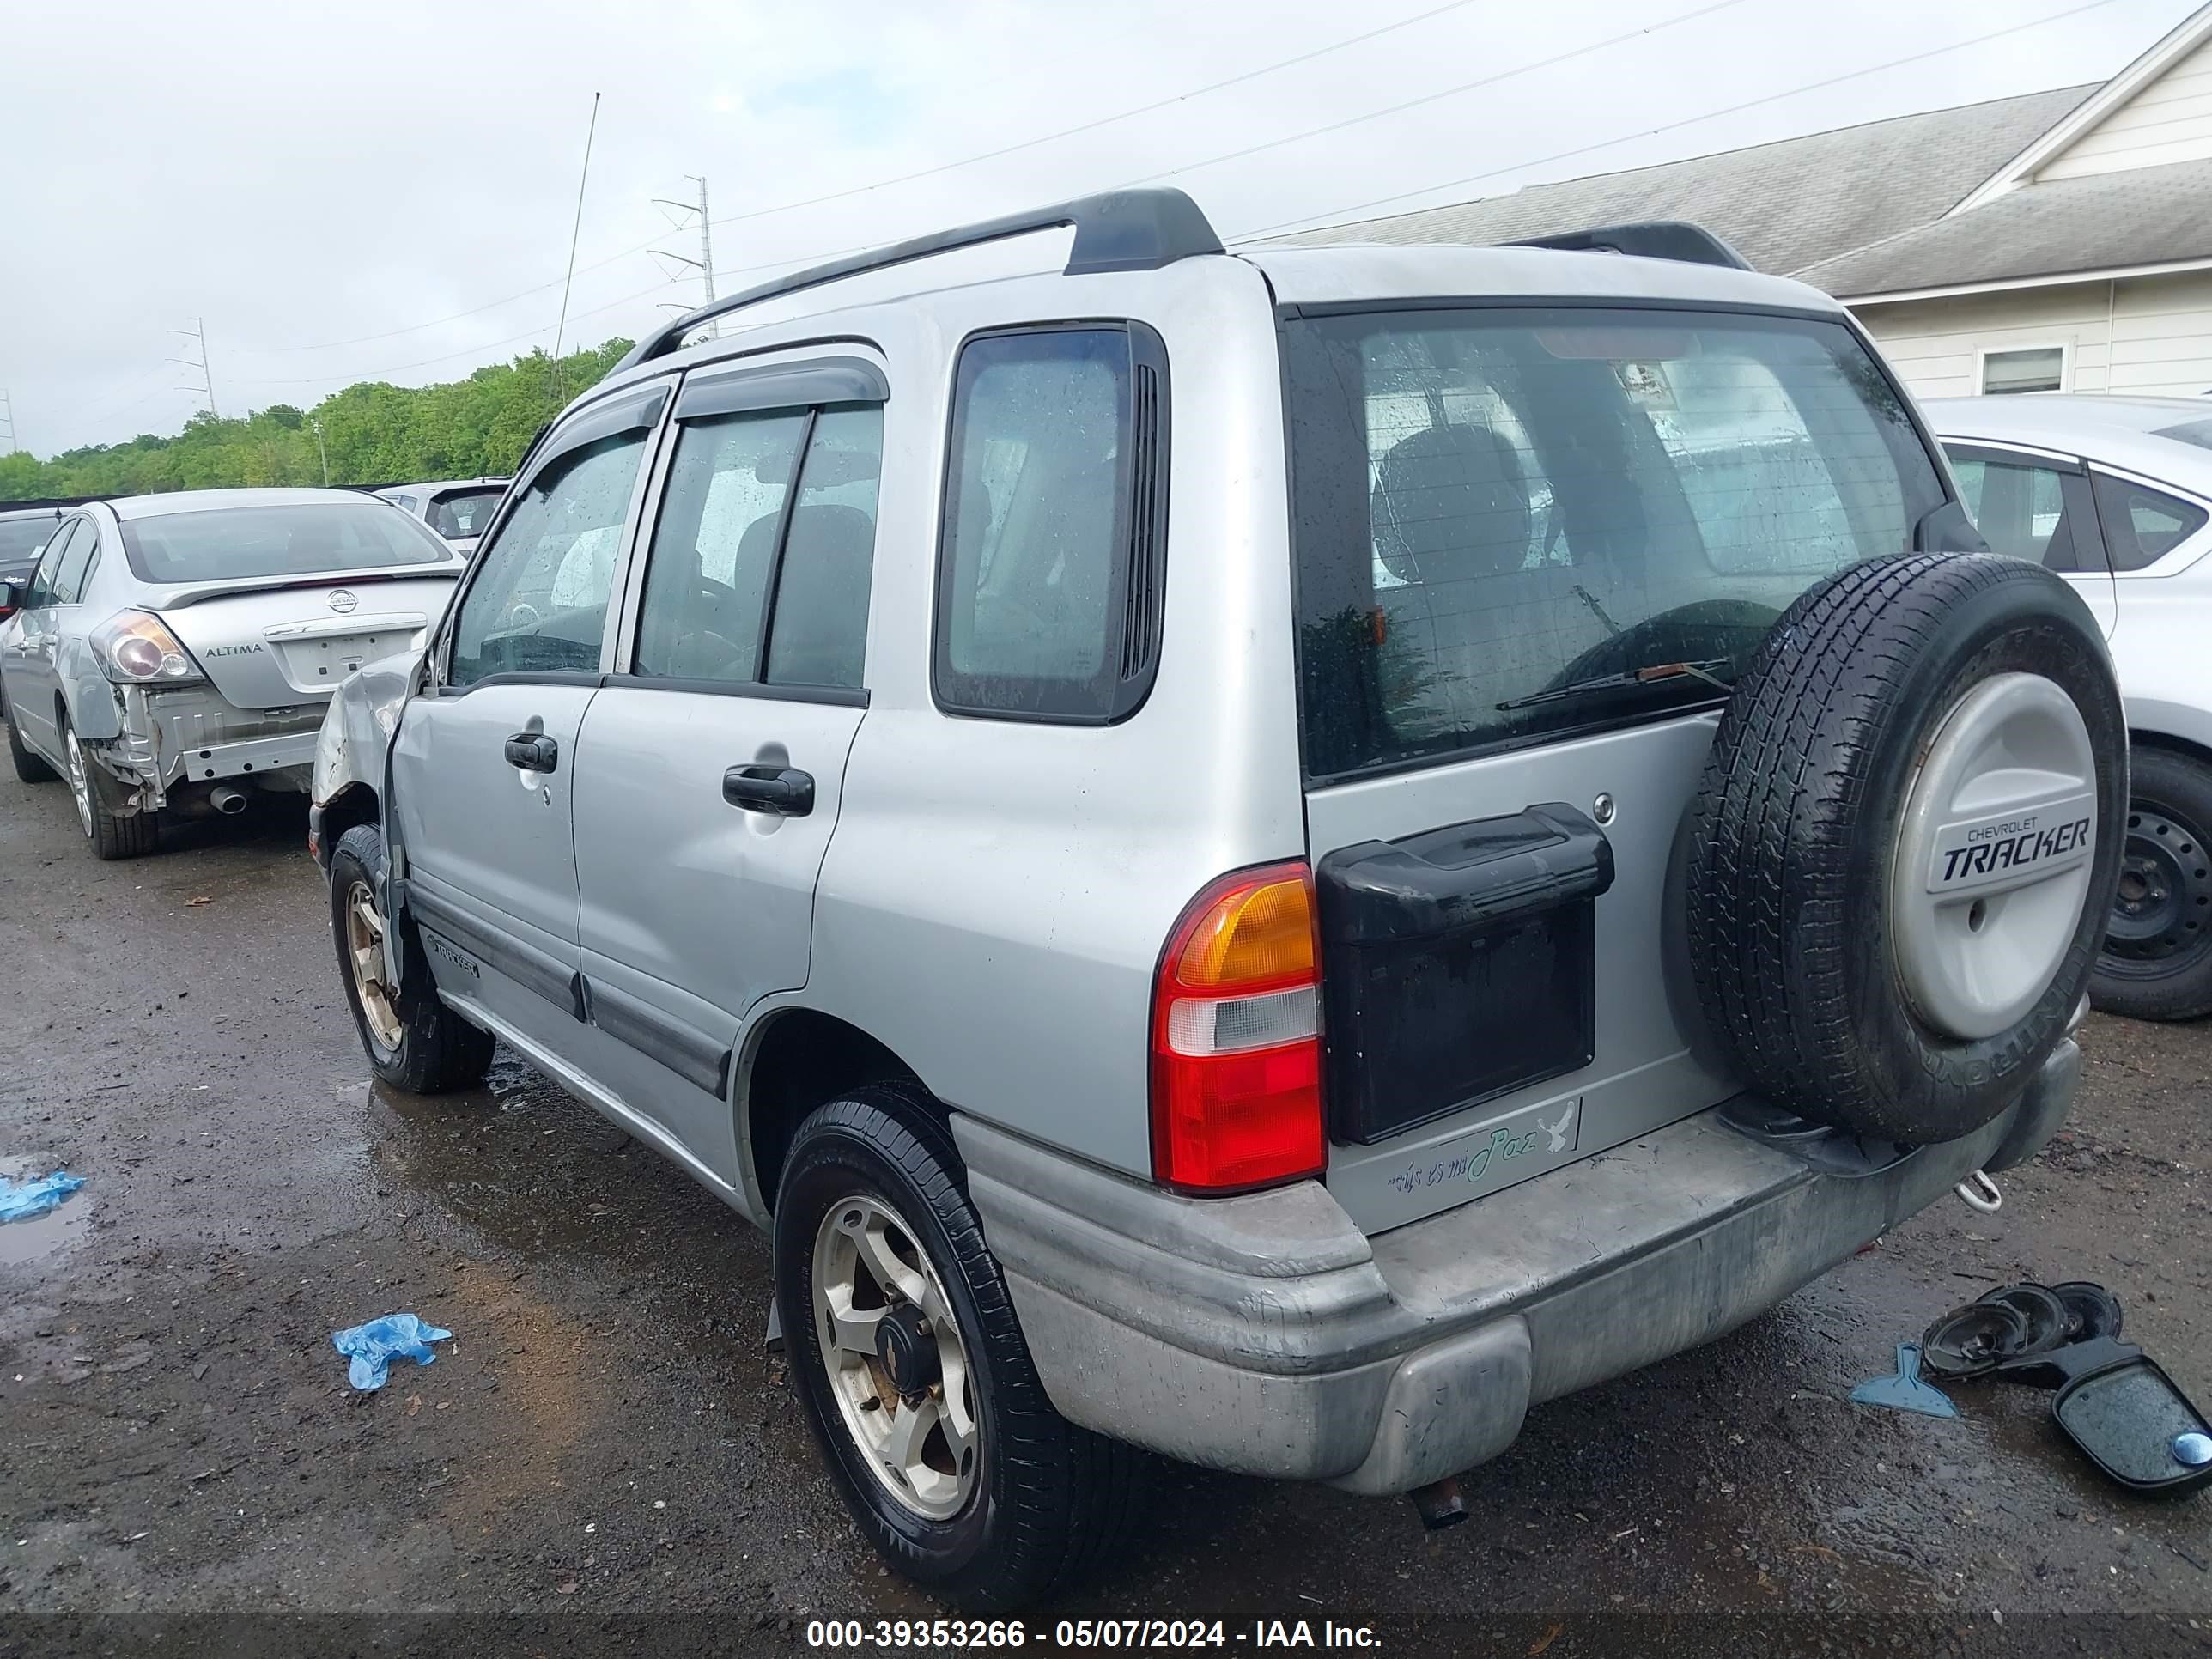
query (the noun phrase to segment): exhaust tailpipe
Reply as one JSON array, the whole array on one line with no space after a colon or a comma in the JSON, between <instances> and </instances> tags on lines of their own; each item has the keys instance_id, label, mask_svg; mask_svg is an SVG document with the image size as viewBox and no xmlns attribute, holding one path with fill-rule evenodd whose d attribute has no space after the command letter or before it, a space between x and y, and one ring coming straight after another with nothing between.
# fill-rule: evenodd
<instances>
[{"instance_id":1,"label":"exhaust tailpipe","mask_svg":"<svg viewBox=\"0 0 2212 1659\"><path fill-rule=\"evenodd\" d=\"M234 815L243 812L248 805L248 796L234 786L226 783L217 785L210 793L210 799L216 809L224 815Z\"/></svg>"},{"instance_id":2,"label":"exhaust tailpipe","mask_svg":"<svg viewBox=\"0 0 2212 1659\"><path fill-rule=\"evenodd\" d=\"M1408 1494L1425 1529L1434 1533L1461 1524L1470 1518L1458 1477L1452 1475L1415 1490Z\"/></svg>"}]
</instances>

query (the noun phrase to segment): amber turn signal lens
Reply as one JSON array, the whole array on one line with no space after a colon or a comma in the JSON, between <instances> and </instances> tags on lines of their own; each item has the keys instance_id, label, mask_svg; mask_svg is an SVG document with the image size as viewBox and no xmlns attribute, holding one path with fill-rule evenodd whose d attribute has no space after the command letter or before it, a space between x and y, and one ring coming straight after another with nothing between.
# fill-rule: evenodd
<instances>
[{"instance_id":1,"label":"amber turn signal lens","mask_svg":"<svg viewBox=\"0 0 2212 1659\"><path fill-rule=\"evenodd\" d=\"M1183 987L1195 990L1217 990L1308 978L1316 971L1311 886L1300 878L1229 891L1215 901L1192 927L1174 966L1175 977Z\"/></svg>"}]
</instances>

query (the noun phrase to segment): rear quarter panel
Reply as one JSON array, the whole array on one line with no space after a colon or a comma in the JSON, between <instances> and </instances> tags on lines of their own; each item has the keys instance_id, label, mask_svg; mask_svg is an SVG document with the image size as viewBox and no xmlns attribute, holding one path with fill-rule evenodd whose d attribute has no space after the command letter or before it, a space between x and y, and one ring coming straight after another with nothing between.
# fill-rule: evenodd
<instances>
[{"instance_id":1,"label":"rear quarter panel","mask_svg":"<svg viewBox=\"0 0 2212 1659\"><path fill-rule=\"evenodd\" d=\"M2116 580L2118 617L2111 645L2131 732L2172 738L2212 750L2212 677L2205 665L2206 641L2212 639L2212 558L2201 558L2189 568L2166 577L2124 577Z\"/></svg>"},{"instance_id":2,"label":"rear quarter panel","mask_svg":"<svg viewBox=\"0 0 2212 1659\"><path fill-rule=\"evenodd\" d=\"M1242 261L1200 258L1145 276L1053 277L1018 291L995 287L981 301L955 290L922 321L881 335L893 379L867 657L872 704L851 750L842 817L817 889L812 972L804 1002L849 1020L890 1045L947 1104L1106 1165L1149 1173L1149 1009L1153 969L1176 917L1201 885L1230 868L1304 855L1279 384L1273 318L1265 280ZM1035 320L1137 317L1158 328L1169 350L1171 472L1164 635L1157 680L1145 705L1115 726L1075 726L950 716L933 705L929 677L936 537L953 358L967 332L1018 321L1033 294Z\"/></svg>"}]
</instances>

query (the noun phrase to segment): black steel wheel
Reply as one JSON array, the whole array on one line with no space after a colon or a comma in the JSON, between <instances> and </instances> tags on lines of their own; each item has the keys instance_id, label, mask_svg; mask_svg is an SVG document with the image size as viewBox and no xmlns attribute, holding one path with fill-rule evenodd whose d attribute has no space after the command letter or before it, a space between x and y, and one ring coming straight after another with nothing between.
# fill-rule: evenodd
<instances>
[{"instance_id":1,"label":"black steel wheel","mask_svg":"<svg viewBox=\"0 0 2212 1659\"><path fill-rule=\"evenodd\" d=\"M2212 1012L2212 766L2173 750L2142 744L2136 750L2118 890L2090 989L2094 1005L2110 1012L2147 1019L2186 1019Z\"/></svg>"}]
</instances>

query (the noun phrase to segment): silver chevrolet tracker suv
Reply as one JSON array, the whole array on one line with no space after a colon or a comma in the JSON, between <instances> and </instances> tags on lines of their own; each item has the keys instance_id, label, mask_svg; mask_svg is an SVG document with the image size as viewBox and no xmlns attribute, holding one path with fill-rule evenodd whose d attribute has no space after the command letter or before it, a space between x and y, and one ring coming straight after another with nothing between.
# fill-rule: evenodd
<instances>
[{"instance_id":1,"label":"silver chevrolet tracker suv","mask_svg":"<svg viewBox=\"0 0 2212 1659\"><path fill-rule=\"evenodd\" d=\"M375 1073L414 1091L474 1082L498 1038L768 1231L792 1381L851 1512L896 1568L956 1605L1009 1609L1061 1588L1132 1523L1146 1455L1418 1500L1432 1525L1465 1514L1456 1476L1507 1449L1532 1407L1717 1337L1973 1176L2025 1160L2065 1118L2080 1073L2072 1030L2116 883L2128 762L2120 702L2096 623L2057 575L1982 550L1932 438L1867 338L1829 297L1759 274L1692 226L1636 225L1511 246L1225 250L1186 196L1124 192L925 238L729 296L644 342L535 444L425 653L369 667L333 699L312 809L342 972ZM979 274L973 247L1018 239L1028 274ZM689 345L712 316L750 325Z\"/></svg>"}]
</instances>

